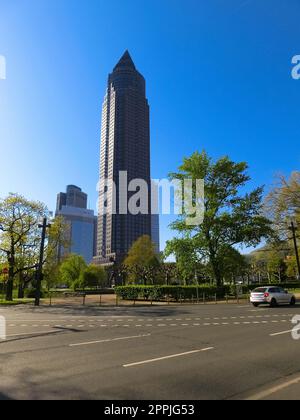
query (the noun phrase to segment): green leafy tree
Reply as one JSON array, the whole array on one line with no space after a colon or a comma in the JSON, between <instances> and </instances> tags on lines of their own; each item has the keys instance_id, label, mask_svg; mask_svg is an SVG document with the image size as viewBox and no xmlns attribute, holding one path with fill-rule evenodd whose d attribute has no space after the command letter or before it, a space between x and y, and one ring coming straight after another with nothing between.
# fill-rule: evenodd
<instances>
[{"instance_id":1,"label":"green leafy tree","mask_svg":"<svg viewBox=\"0 0 300 420\"><path fill-rule=\"evenodd\" d=\"M141 237L134 243L129 251L128 255L124 262L124 266L126 267L128 274L129 281L135 283L154 284L155 280L155 277L160 266L160 262L158 257L156 253L156 247L149 236L145 235Z\"/></svg>"},{"instance_id":2,"label":"green leafy tree","mask_svg":"<svg viewBox=\"0 0 300 420\"><path fill-rule=\"evenodd\" d=\"M22 196L15 194L11 194L5 199L0 200L0 250L7 260L9 271L7 286L6 298L9 302L13 300L13 294L14 280L19 273L31 270L36 267L37 262L27 258L24 252L25 248L29 249L36 246L40 235L38 225L40 221L47 213L46 207L42 203L28 200ZM22 258L24 262L20 263Z\"/></svg>"},{"instance_id":3,"label":"green leafy tree","mask_svg":"<svg viewBox=\"0 0 300 420\"><path fill-rule=\"evenodd\" d=\"M89 265L91 266L86 267L81 273L79 280L79 284L81 288L85 289L86 288L102 288L106 285L107 279L107 274L103 267L94 265Z\"/></svg>"},{"instance_id":4,"label":"green leafy tree","mask_svg":"<svg viewBox=\"0 0 300 420\"><path fill-rule=\"evenodd\" d=\"M232 247L227 247L229 248L223 247L223 254L221 259L220 257L220 262L223 266L220 266L220 272L224 273L223 278L228 283L235 283L238 276L243 278L246 274L248 266L246 258L239 251Z\"/></svg>"},{"instance_id":5,"label":"green leafy tree","mask_svg":"<svg viewBox=\"0 0 300 420\"><path fill-rule=\"evenodd\" d=\"M60 275L60 254L59 250L62 248L67 249L71 246L70 240L70 236L69 232L70 228L69 224L65 221L63 217L56 217L51 224L51 227L48 232L47 245L46 243L44 266L43 274L44 280L43 282L48 291L53 288L59 284L61 280Z\"/></svg>"},{"instance_id":6,"label":"green leafy tree","mask_svg":"<svg viewBox=\"0 0 300 420\"><path fill-rule=\"evenodd\" d=\"M176 238L171 241L168 241L166 246L165 253L166 257L174 255L176 259L176 265L179 277L183 284L186 285L193 283L195 278L195 271L197 267L201 264L202 258L197 252L194 238L189 236L181 238Z\"/></svg>"},{"instance_id":7,"label":"green leafy tree","mask_svg":"<svg viewBox=\"0 0 300 420\"><path fill-rule=\"evenodd\" d=\"M268 272L270 276L271 280L277 283L282 281L284 277L286 272L286 268L287 268L283 257L279 252L275 251L269 253L267 263Z\"/></svg>"},{"instance_id":8,"label":"green leafy tree","mask_svg":"<svg viewBox=\"0 0 300 420\"><path fill-rule=\"evenodd\" d=\"M277 239L281 241L288 241L290 236L289 229L291 218L295 218L300 224L300 172L293 172L288 180L284 175L279 175L275 186L265 200L265 209L267 216L273 223L274 228L277 234Z\"/></svg>"},{"instance_id":9,"label":"green leafy tree","mask_svg":"<svg viewBox=\"0 0 300 420\"><path fill-rule=\"evenodd\" d=\"M295 248L291 232L291 221L293 220L297 228L297 240L300 240L299 232L300 224L300 171L294 171L288 179L282 175L278 176L276 184L267 197L265 204L265 210L267 215L272 221L276 234L273 239L272 244L279 252L283 250L285 251L285 256L295 257ZM288 277L298 277L298 268L293 276L293 264L291 264L292 259L296 262L296 258L292 258L288 263Z\"/></svg>"},{"instance_id":10,"label":"green leafy tree","mask_svg":"<svg viewBox=\"0 0 300 420\"><path fill-rule=\"evenodd\" d=\"M193 246L195 258L201 261L207 261L212 271L215 282L218 286L222 285L224 276L224 256L227 249L243 245L248 246L257 246L263 238L268 238L272 232L269 220L262 215L262 201L263 187L258 188L249 193L242 194L241 189L245 188L250 179L246 172L248 168L246 162L236 163L225 156L215 162L204 152L200 153L196 152L190 157L185 159L178 172L170 175L171 178L183 182L187 179L198 180L204 180L205 185L204 212L204 222L195 226L190 226L187 222L188 215L184 211L182 216L171 226L181 236L173 241L183 240L186 244L191 239ZM196 199L194 196L194 204Z\"/></svg>"},{"instance_id":11,"label":"green leafy tree","mask_svg":"<svg viewBox=\"0 0 300 420\"><path fill-rule=\"evenodd\" d=\"M87 265L83 257L79 255L73 254L69 254L64 260L61 265L59 269L59 277L61 282L70 287L76 288L78 285L83 272L87 269Z\"/></svg>"},{"instance_id":12,"label":"green leafy tree","mask_svg":"<svg viewBox=\"0 0 300 420\"><path fill-rule=\"evenodd\" d=\"M285 261L286 265L286 271L287 277L288 277L293 280L297 278L298 274L298 268L296 258L295 256L288 256Z\"/></svg>"},{"instance_id":13,"label":"green leafy tree","mask_svg":"<svg viewBox=\"0 0 300 420\"><path fill-rule=\"evenodd\" d=\"M177 283L178 272L177 268L176 263L172 262L163 262L161 265L160 270L160 274L162 279L161 283L166 285L170 285L175 283L176 281Z\"/></svg>"}]
</instances>

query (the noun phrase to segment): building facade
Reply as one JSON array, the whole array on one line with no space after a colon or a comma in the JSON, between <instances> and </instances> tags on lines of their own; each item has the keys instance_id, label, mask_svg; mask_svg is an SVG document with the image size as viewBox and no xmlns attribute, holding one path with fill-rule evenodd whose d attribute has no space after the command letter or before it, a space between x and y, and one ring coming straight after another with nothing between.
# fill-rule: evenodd
<instances>
[{"instance_id":1,"label":"building facade","mask_svg":"<svg viewBox=\"0 0 300 420\"><path fill-rule=\"evenodd\" d=\"M88 196L78 187L71 185L67 187L66 193L59 193L57 197L57 201L56 216L62 216L69 226L69 233L70 248L68 249L63 248L58 250L60 258L70 253L81 255L85 259L86 263L91 263L96 252L96 246L97 218L94 214L94 210L87 210L87 200Z\"/></svg>"},{"instance_id":2,"label":"building facade","mask_svg":"<svg viewBox=\"0 0 300 420\"><path fill-rule=\"evenodd\" d=\"M100 157L99 208L98 227L97 256L94 261L102 265L111 261L120 262L125 258L133 243L140 237L144 235L152 236L151 195L150 160L150 132L149 107L146 95L146 85L144 77L138 72L127 50L108 78L108 86L103 105L102 114L101 146ZM131 214L119 204L119 196L133 179L140 179L145 181L148 187L148 214ZM116 194L102 182L108 179L114 181ZM127 177L127 186L122 185L120 174L125 172ZM104 212L105 206L111 209L115 208L115 212ZM129 192L127 203L134 194L134 192Z\"/></svg>"}]
</instances>

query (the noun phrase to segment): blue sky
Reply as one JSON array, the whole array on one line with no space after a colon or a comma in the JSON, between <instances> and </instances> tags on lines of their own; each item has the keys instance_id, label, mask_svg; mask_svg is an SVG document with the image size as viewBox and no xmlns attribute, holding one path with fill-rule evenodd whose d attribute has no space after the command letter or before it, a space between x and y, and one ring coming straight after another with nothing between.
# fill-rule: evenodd
<instances>
[{"instance_id":1,"label":"blue sky","mask_svg":"<svg viewBox=\"0 0 300 420\"><path fill-rule=\"evenodd\" d=\"M91 207L95 207L98 170L101 108L108 74L125 50L129 49L136 64L147 80L147 91L151 108L152 176L156 178L163 177L177 168L183 158L196 150L206 149L211 156L217 157L227 154L234 160L249 162L253 186L264 184L269 188L277 171L287 173L299 169L300 157L299 143L300 133L300 82L291 78L291 58L300 52L300 0L85 0L0 0L0 54L7 58L7 80L0 80L0 197L10 192L19 192L33 199L44 201L51 210L55 208L56 194L68 184L78 184L89 194ZM163 217L161 221L162 245L172 234L167 227L171 218Z\"/></svg>"}]
</instances>

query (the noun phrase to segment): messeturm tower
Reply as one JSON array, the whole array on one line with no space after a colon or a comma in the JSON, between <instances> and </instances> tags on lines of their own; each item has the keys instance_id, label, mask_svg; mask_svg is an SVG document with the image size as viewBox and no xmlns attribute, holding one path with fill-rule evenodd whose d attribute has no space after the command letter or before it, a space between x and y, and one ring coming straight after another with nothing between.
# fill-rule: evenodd
<instances>
[{"instance_id":1,"label":"messeturm tower","mask_svg":"<svg viewBox=\"0 0 300 420\"><path fill-rule=\"evenodd\" d=\"M128 51L126 51L108 78L108 85L102 109L101 150L100 165L99 202L98 236L97 243L97 255L94 261L99 264L104 264L112 261L121 262L126 256L134 241L144 235L152 236L151 226L153 218L150 211L146 214L124 214L124 208L120 207L119 198L120 192L125 188L124 181L120 181L120 173L126 173L128 184L135 179L145 180L149 188L148 201L150 210L151 196L150 157L150 132L149 107L146 95L146 86L144 77L138 72ZM104 201L117 209L114 213L103 214ZM103 184L104 179L112 179L116 186L116 195L110 188ZM128 201L133 193L128 192Z\"/></svg>"}]
</instances>

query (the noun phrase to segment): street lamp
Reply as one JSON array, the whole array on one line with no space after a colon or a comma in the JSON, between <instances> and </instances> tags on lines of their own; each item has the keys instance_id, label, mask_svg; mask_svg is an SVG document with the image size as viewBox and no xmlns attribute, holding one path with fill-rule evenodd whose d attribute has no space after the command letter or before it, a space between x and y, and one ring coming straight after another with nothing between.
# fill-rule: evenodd
<instances>
[{"instance_id":1,"label":"street lamp","mask_svg":"<svg viewBox=\"0 0 300 420\"><path fill-rule=\"evenodd\" d=\"M298 281L300 278L300 264L299 253L297 244L297 240L296 233L298 229L297 224L297 223L293 218L290 223L290 227L289 228L291 231L293 236L293 240L295 252L297 265L298 272L297 277Z\"/></svg>"}]
</instances>

